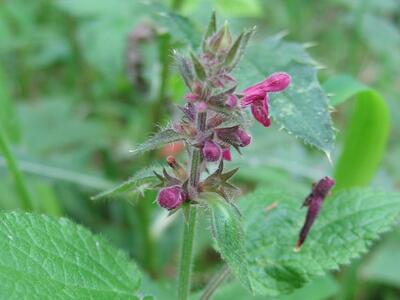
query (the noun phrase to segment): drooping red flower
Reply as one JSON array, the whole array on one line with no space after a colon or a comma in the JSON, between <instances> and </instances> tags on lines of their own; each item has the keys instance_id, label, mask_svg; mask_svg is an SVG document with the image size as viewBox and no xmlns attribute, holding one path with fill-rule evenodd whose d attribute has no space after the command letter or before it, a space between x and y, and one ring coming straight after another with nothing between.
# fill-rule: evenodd
<instances>
[{"instance_id":1,"label":"drooping red flower","mask_svg":"<svg viewBox=\"0 0 400 300\"><path fill-rule=\"evenodd\" d=\"M271 123L269 115L268 93L273 92L277 92L282 91L287 88L291 81L290 75L284 72L279 72L271 75L264 80L245 89L243 92L244 97L241 100L241 105L244 107L250 105L252 113L255 119L259 122L265 127L269 127Z\"/></svg>"}]
</instances>

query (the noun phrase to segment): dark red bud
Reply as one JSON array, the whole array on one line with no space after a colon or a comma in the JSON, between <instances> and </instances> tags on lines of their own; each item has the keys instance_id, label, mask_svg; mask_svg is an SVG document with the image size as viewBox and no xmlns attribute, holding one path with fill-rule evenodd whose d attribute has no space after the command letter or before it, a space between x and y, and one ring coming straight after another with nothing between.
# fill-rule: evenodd
<instances>
[{"instance_id":1,"label":"dark red bud","mask_svg":"<svg viewBox=\"0 0 400 300\"><path fill-rule=\"evenodd\" d=\"M177 208L185 201L187 200L187 198L186 194L180 185L176 185L172 186L161 189L158 195L157 200L158 204L162 207L167 209L170 210Z\"/></svg>"},{"instance_id":2,"label":"dark red bud","mask_svg":"<svg viewBox=\"0 0 400 300\"><path fill-rule=\"evenodd\" d=\"M209 140L205 142L202 151L203 155L206 161L214 162L219 160L221 157L222 152L220 146L215 143L214 141Z\"/></svg>"}]
</instances>

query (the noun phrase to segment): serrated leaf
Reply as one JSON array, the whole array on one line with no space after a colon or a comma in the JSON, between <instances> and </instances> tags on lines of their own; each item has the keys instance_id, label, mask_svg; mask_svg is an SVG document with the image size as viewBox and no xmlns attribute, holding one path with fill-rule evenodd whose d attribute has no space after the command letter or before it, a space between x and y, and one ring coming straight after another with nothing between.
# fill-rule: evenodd
<instances>
[{"instance_id":1,"label":"serrated leaf","mask_svg":"<svg viewBox=\"0 0 400 300\"><path fill-rule=\"evenodd\" d=\"M232 271L250 291L252 289L249 280L248 271L248 267L245 254L244 241L244 235L241 223L240 217L235 209L227 202L219 198L209 198L208 202L211 212L210 216L213 235L216 243L216 247L224 260L229 266Z\"/></svg>"},{"instance_id":2,"label":"serrated leaf","mask_svg":"<svg viewBox=\"0 0 400 300\"><path fill-rule=\"evenodd\" d=\"M319 83L317 77L317 73L316 64L300 44L285 42L278 38L270 38L261 43L249 47L236 73L236 77L241 84L241 90L256 83L273 73L279 71L284 71L290 74L292 78L291 84L285 91L277 93L270 93L269 101L270 107L270 112L273 119L290 133L301 139L306 143L314 146L327 153L331 152L333 148L334 134L328 106L328 100Z\"/></svg>"},{"instance_id":3,"label":"serrated leaf","mask_svg":"<svg viewBox=\"0 0 400 300\"><path fill-rule=\"evenodd\" d=\"M93 200L97 200L105 198L109 198L117 196L125 193L132 192L143 192L144 190L154 188L159 181L158 177L154 173L155 168L148 168L136 173L134 176L133 176L124 182L110 189L100 193L90 198Z\"/></svg>"},{"instance_id":4,"label":"serrated leaf","mask_svg":"<svg viewBox=\"0 0 400 300\"><path fill-rule=\"evenodd\" d=\"M344 145L336 165L335 175L336 183L335 190L359 186L367 186L370 182L375 174L384 155L389 134L390 128L389 111L385 99L376 91L366 86L349 76L344 75L335 77L327 81L324 85L325 90L333 95L331 103L337 105L347 100L355 98L355 108L352 114L345 133Z\"/></svg>"},{"instance_id":5,"label":"serrated leaf","mask_svg":"<svg viewBox=\"0 0 400 300\"><path fill-rule=\"evenodd\" d=\"M86 229L66 219L57 220L46 216L24 213L0 213L0 281L1 299L13 300L28 299L36 300L55 299L139 299L133 295L140 287L141 276L136 266L123 254L107 244L103 238L93 235Z\"/></svg>"},{"instance_id":6,"label":"serrated leaf","mask_svg":"<svg viewBox=\"0 0 400 300\"><path fill-rule=\"evenodd\" d=\"M359 256L366 251L371 242L381 233L386 231L397 221L400 214L400 193L381 192L365 189L356 189L348 191L339 192L325 202L320 215L310 233L306 242L300 252L293 251L301 227L305 216L305 211L300 208L304 195L293 196L281 191L274 191L260 190L243 198L241 202L241 212L246 218L244 223L246 242L245 250L249 267L249 277L251 285L256 293L272 295L277 295L290 292L303 286L313 278L322 275L329 270L336 269L342 264L348 264L351 259Z\"/></svg>"},{"instance_id":7,"label":"serrated leaf","mask_svg":"<svg viewBox=\"0 0 400 300\"><path fill-rule=\"evenodd\" d=\"M172 129L166 129L157 133L150 137L147 141L133 149L131 152L135 155L148 151L156 149L166 144L175 142L180 141L184 139L183 136L178 133Z\"/></svg>"}]
</instances>

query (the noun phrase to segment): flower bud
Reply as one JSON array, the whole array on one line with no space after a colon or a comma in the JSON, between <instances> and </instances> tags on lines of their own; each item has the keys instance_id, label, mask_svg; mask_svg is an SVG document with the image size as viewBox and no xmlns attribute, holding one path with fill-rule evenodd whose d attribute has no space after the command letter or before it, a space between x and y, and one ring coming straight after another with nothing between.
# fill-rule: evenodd
<instances>
[{"instance_id":1,"label":"flower bud","mask_svg":"<svg viewBox=\"0 0 400 300\"><path fill-rule=\"evenodd\" d=\"M225 103L229 108L233 108L237 106L238 102L238 97L236 95L232 94L230 94L229 96L228 94L227 101Z\"/></svg>"},{"instance_id":2,"label":"flower bud","mask_svg":"<svg viewBox=\"0 0 400 300\"><path fill-rule=\"evenodd\" d=\"M160 190L159 195L158 193L157 201L160 206L169 210L171 210L179 207L187 198L186 194L182 188L182 187L178 185L173 185L175 186L166 187Z\"/></svg>"},{"instance_id":3,"label":"flower bud","mask_svg":"<svg viewBox=\"0 0 400 300\"><path fill-rule=\"evenodd\" d=\"M237 132L237 136L238 136L240 142L239 146L241 147L245 147L251 143L251 136L246 133L243 129L238 128Z\"/></svg>"},{"instance_id":4,"label":"flower bud","mask_svg":"<svg viewBox=\"0 0 400 300\"><path fill-rule=\"evenodd\" d=\"M221 147L214 142L215 141L209 140L205 142L202 151L203 155L206 161L214 162L219 160L221 157Z\"/></svg>"}]
</instances>

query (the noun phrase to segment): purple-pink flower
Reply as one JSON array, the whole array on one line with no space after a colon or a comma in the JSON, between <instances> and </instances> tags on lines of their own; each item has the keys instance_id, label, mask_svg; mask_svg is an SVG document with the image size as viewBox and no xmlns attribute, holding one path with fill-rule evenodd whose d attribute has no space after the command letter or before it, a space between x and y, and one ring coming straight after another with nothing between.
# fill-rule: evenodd
<instances>
[{"instance_id":1,"label":"purple-pink flower","mask_svg":"<svg viewBox=\"0 0 400 300\"><path fill-rule=\"evenodd\" d=\"M269 127L271 123L269 115L268 93L273 92L277 92L282 91L287 88L291 81L291 76L284 72L278 72L271 75L264 80L245 89L243 92L244 97L241 100L241 105L244 107L250 105L252 113L255 119L259 122L265 127Z\"/></svg>"}]
</instances>

